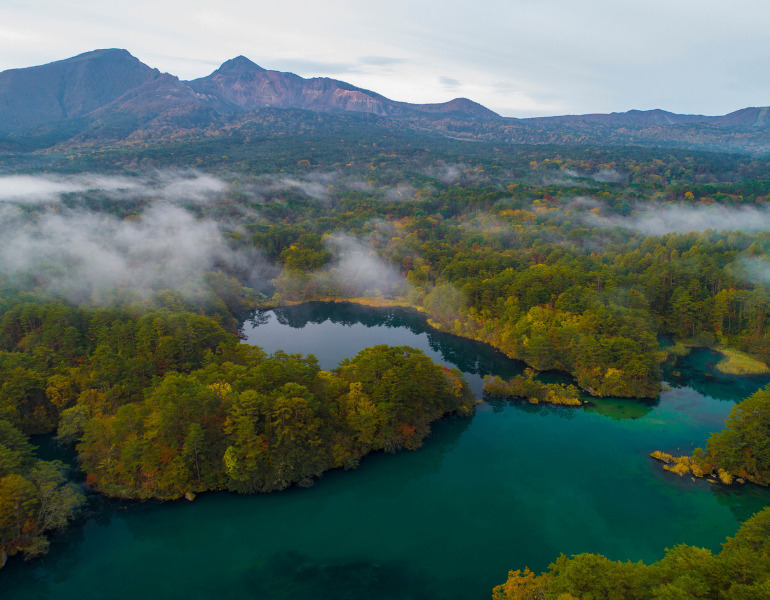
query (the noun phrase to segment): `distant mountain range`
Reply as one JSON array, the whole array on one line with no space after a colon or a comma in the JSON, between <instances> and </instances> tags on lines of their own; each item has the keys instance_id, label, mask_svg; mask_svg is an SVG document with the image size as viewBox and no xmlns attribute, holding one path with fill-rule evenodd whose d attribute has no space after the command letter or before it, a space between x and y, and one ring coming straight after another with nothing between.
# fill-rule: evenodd
<instances>
[{"instance_id":1,"label":"distant mountain range","mask_svg":"<svg viewBox=\"0 0 770 600\"><path fill-rule=\"evenodd\" d=\"M0 134L14 133L53 122L85 118L95 122L116 115L137 115L147 124L157 118L196 114L224 114L243 113L270 107L291 108L334 113L359 112L391 117L404 117L425 114L453 114L465 118L495 119L500 116L473 101L461 98L440 104L412 104L394 101L372 92L329 78L303 78L291 73L267 70L242 56L227 61L209 76L190 81L184 81L146 65L121 48L88 52L68 59L30 68L8 70L0 73Z\"/></svg>"},{"instance_id":2,"label":"distant mountain range","mask_svg":"<svg viewBox=\"0 0 770 600\"><path fill-rule=\"evenodd\" d=\"M303 78L292 73L266 70L241 55L228 61L208 76L186 82L145 65L124 49L97 50L45 65L0 72L0 147L12 152L57 147L93 145L141 140L162 140L236 129L262 110L289 109L341 115L365 115L388 120L387 127L459 139L492 141L497 143L622 144L673 146L761 153L770 151L770 108L744 108L723 116L682 115L660 110L519 119L503 117L477 103L462 97L440 104L416 104L394 101L374 92L329 78Z\"/></svg>"},{"instance_id":3,"label":"distant mountain range","mask_svg":"<svg viewBox=\"0 0 770 600\"><path fill-rule=\"evenodd\" d=\"M770 126L769 106L759 108L744 108L722 116L713 116L678 114L659 109L643 111L637 110L631 110L621 113L599 114L573 115L524 119L532 122L571 123L590 123L621 126L682 125L697 123L704 123L722 127L741 128L762 128Z\"/></svg>"}]
</instances>

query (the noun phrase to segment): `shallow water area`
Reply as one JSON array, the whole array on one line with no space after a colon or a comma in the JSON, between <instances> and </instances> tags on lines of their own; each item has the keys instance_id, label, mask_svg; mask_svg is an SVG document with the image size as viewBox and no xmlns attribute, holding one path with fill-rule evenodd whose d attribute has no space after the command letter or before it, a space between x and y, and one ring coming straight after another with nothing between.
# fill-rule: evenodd
<instances>
[{"instance_id":1,"label":"shallow water area","mask_svg":"<svg viewBox=\"0 0 770 600\"><path fill-rule=\"evenodd\" d=\"M419 451L367 456L357 470L328 472L313 487L251 497L222 493L203 494L193 502L131 503L92 499L89 515L53 542L50 556L27 564L15 559L0 574L1 598L211 598L422 599L489 598L493 586L504 581L509 569L542 570L561 553L596 552L614 559L652 561L661 557L665 548L683 542L718 550L725 537L734 533L739 522L770 502L769 491L755 486L723 488L665 472L647 454L655 449L686 452L704 443L709 433L720 429L733 403L768 381L757 379L733 387L704 375L699 350L691 354L694 366L682 365L673 387L656 400L592 399L591 407L575 408L492 400L480 404L473 418L446 418L435 424L428 440ZM525 367L487 346L431 330L420 314L400 309L375 309L346 304L313 303L261 313L243 327L248 341L271 351L314 353L326 370L367 346L383 343L416 346L443 364L460 367L478 395L484 374L511 377Z\"/></svg>"}]
</instances>

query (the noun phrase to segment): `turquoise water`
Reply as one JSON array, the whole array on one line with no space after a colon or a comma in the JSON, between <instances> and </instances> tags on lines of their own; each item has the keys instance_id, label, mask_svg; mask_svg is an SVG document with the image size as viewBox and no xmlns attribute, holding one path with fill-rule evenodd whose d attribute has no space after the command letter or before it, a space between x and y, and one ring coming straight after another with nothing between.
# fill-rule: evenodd
<instances>
[{"instance_id":1,"label":"turquoise water","mask_svg":"<svg viewBox=\"0 0 770 600\"><path fill-rule=\"evenodd\" d=\"M259 496L240 496L221 493L203 494L191 503L125 503L93 498L87 516L53 542L50 556L27 564L15 559L0 574L1 598L99 598L422 599L489 598L492 587L505 580L509 568L544 569L559 553L598 552L615 559L653 561L678 542L716 549L741 521L770 502L769 491L753 486L726 489L664 472L647 455L653 449L688 451L704 442L709 432L719 429L738 395L768 383L768 378L720 379L710 372L708 353L694 352L674 383L657 401L595 400L588 410L497 401L481 403L474 418L447 418L435 424L430 438L419 451L368 456L357 470L329 472L312 487ZM324 368L333 367L339 359L375 342L419 346L441 363L460 366L478 392L483 373L510 376L522 370L522 365L481 344L430 331L420 316L410 312L341 305L311 304L263 314L243 328L249 342L292 352L315 353Z\"/></svg>"}]
</instances>

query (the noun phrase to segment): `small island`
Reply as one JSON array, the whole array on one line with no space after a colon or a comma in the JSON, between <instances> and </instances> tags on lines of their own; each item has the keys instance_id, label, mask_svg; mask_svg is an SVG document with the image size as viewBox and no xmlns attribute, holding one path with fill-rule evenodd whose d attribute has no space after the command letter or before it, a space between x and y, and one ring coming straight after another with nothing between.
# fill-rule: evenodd
<instances>
[{"instance_id":1,"label":"small island","mask_svg":"<svg viewBox=\"0 0 770 600\"><path fill-rule=\"evenodd\" d=\"M505 398L516 398L523 399L532 404L544 403L571 406L581 406L586 403L579 398L579 391L576 386L557 383L544 383L535 379L536 371L528 368L523 375L518 375L506 381L499 377L486 377L483 388L486 394L492 397Z\"/></svg>"}]
</instances>

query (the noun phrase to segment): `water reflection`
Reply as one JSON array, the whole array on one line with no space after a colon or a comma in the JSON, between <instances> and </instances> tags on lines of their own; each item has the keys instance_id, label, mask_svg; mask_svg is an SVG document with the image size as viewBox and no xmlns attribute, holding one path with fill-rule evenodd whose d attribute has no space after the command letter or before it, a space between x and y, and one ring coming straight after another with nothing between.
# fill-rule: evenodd
<instances>
[{"instance_id":1,"label":"water reflection","mask_svg":"<svg viewBox=\"0 0 770 600\"><path fill-rule=\"evenodd\" d=\"M373 308L350 303L309 302L304 304L256 312L246 323L244 329L248 342L263 346L269 352L282 348L295 352L313 353L321 358L323 368L333 368L339 359L356 354L363 347L379 343L402 344L418 347L435 359L449 366L456 366L465 374L474 392L489 403L493 410L498 411L508 402L512 402L523 410L545 415L555 415L567 419L572 418L573 408L542 406L534 408L526 402L492 400L482 393L483 376L496 375L507 379L522 373L526 366L522 361L513 360L488 345L435 330L429 326L424 315L416 311L402 308ZM593 398L583 393L582 398L590 403L584 409L614 420L643 418L659 401L650 399ZM553 371L538 373L537 378L547 383L574 384L574 380L569 374ZM302 332L295 343L293 335Z\"/></svg>"},{"instance_id":2,"label":"water reflection","mask_svg":"<svg viewBox=\"0 0 770 600\"><path fill-rule=\"evenodd\" d=\"M632 419L641 419L650 413L659 403L660 399L636 399L614 398L590 398L584 408L585 411L595 413L607 418L615 420Z\"/></svg>"},{"instance_id":3,"label":"water reflection","mask_svg":"<svg viewBox=\"0 0 770 600\"><path fill-rule=\"evenodd\" d=\"M710 484L714 495L718 503L728 507L738 521L743 522L761 510L767 505L768 499L768 493L767 489L753 484L748 483L741 486L726 486Z\"/></svg>"},{"instance_id":4,"label":"water reflection","mask_svg":"<svg viewBox=\"0 0 770 600\"><path fill-rule=\"evenodd\" d=\"M326 561L313 559L309 556L292 551L272 555L266 562L251 569L244 575L241 584L244 590L249 590L249 597L277 599L284 598L312 598L316 600L391 600L396 597L408 600L432 600L436 598L436 583L426 573L416 570L413 565L406 561L373 562L356 557L348 560ZM458 595L442 596L449 599L463 597ZM220 592L217 597L223 597ZM235 598L240 596L225 596Z\"/></svg>"},{"instance_id":5,"label":"water reflection","mask_svg":"<svg viewBox=\"0 0 770 600\"><path fill-rule=\"evenodd\" d=\"M758 389L770 384L770 376L766 375L744 376L724 374L719 372L714 366L724 357L718 352L707 348L695 348L679 360L676 365L666 364L662 368L664 379L676 387L689 387L706 396L720 400L736 402L750 395Z\"/></svg>"},{"instance_id":6,"label":"water reflection","mask_svg":"<svg viewBox=\"0 0 770 600\"><path fill-rule=\"evenodd\" d=\"M485 395L484 400L491 408L494 413L503 413L508 407L513 406L518 410L525 414L534 415L551 418L556 417L569 420L575 418L577 412L575 407L557 405L546 403L533 404L525 400L515 399L505 399L492 397Z\"/></svg>"},{"instance_id":7,"label":"water reflection","mask_svg":"<svg viewBox=\"0 0 770 600\"><path fill-rule=\"evenodd\" d=\"M246 323L244 330L252 344L250 332L268 325L273 317L281 325L294 329L304 329L310 324L316 325L329 324L348 327L362 327L368 329L382 328L401 331L426 340L428 348L441 357L443 361L458 367L463 373L483 376L493 374L508 378L523 372L524 362L512 360L488 345L435 330L428 325L424 316L417 311L400 308L373 308L350 303L334 303L310 302L305 304L279 308L269 311L257 311ZM261 345L258 336L254 343ZM337 336L341 335L341 331L337 329ZM409 339L408 335L403 337L405 341ZM327 338L327 343L333 342Z\"/></svg>"}]
</instances>

